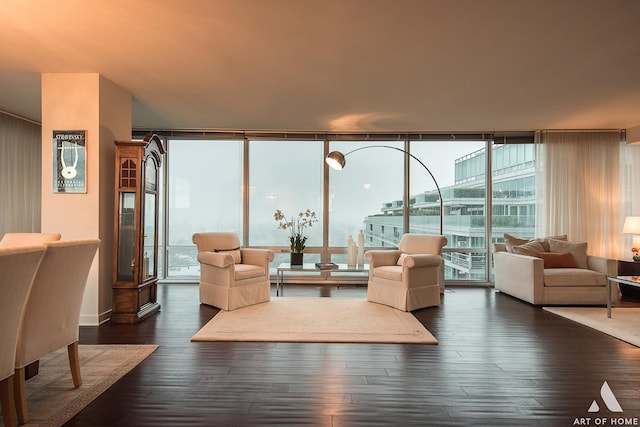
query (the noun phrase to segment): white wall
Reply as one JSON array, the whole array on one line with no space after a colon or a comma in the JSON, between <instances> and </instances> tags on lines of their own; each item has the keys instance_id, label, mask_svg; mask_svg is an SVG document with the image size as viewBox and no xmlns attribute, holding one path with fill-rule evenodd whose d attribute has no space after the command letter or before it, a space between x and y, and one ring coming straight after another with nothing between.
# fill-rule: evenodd
<instances>
[{"instance_id":1,"label":"white wall","mask_svg":"<svg viewBox=\"0 0 640 427\"><path fill-rule=\"evenodd\" d=\"M89 275L82 305L80 324L85 325L96 325L108 318L111 310L111 296L113 256L113 240L114 156L115 150L114 139L131 139L131 95L113 83L95 73L44 73L42 77L42 217L41 226L42 232L60 232L63 239L84 238L101 238L101 245ZM87 151L87 192L82 194L53 193L52 130L85 130Z\"/></svg>"}]
</instances>

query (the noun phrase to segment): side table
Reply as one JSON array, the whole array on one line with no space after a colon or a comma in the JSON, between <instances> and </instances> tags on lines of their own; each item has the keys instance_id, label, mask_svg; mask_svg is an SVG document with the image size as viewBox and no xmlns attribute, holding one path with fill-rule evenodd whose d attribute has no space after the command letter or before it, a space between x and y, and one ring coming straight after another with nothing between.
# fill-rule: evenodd
<instances>
[{"instance_id":1,"label":"side table","mask_svg":"<svg viewBox=\"0 0 640 427\"><path fill-rule=\"evenodd\" d=\"M618 260L618 276L640 276L640 262L636 262L628 260ZM624 283L619 283L620 290L625 300L640 301L640 288L633 286L628 285Z\"/></svg>"},{"instance_id":2,"label":"side table","mask_svg":"<svg viewBox=\"0 0 640 427\"><path fill-rule=\"evenodd\" d=\"M613 282L618 283L618 285L626 285L633 288L637 288L640 287L640 276L618 276L616 277L607 277L607 318L611 318L612 301L611 294L611 288Z\"/></svg>"}]
</instances>

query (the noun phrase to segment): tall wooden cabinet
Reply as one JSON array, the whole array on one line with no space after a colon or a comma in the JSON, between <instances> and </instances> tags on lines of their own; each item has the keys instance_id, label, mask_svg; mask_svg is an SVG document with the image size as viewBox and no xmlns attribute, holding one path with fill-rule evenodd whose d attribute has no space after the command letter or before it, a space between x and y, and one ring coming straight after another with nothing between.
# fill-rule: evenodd
<instances>
[{"instance_id":1,"label":"tall wooden cabinet","mask_svg":"<svg viewBox=\"0 0 640 427\"><path fill-rule=\"evenodd\" d=\"M159 135L149 134L141 141L116 141L115 242L113 281L113 303L111 321L117 323L137 323L159 312L160 306L157 301L158 251L159 171L165 150Z\"/></svg>"}]
</instances>

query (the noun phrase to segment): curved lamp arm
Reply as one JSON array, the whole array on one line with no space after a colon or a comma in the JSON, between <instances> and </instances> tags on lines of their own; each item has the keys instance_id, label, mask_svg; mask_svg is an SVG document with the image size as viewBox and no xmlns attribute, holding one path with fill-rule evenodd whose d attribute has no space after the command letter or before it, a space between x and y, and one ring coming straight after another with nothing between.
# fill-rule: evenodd
<instances>
[{"instance_id":1,"label":"curved lamp arm","mask_svg":"<svg viewBox=\"0 0 640 427\"><path fill-rule=\"evenodd\" d=\"M412 154L402 149L396 147L385 145L377 145L375 146L371 146L361 147L348 152L345 154L339 151L335 151L331 152L326 156L325 161L331 168L338 170L342 170L346 164L345 157L354 152L371 148L387 148L399 151L416 160L428 173L435 184L439 196L440 214L440 234L443 235L443 200L440 188L434 176L427 166L422 161Z\"/></svg>"}]
</instances>

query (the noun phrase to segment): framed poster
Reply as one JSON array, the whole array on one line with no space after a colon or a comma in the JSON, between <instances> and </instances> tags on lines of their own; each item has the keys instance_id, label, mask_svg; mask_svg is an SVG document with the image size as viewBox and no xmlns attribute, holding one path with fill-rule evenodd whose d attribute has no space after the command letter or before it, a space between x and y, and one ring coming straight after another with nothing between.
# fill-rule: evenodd
<instances>
[{"instance_id":1,"label":"framed poster","mask_svg":"<svg viewBox=\"0 0 640 427\"><path fill-rule=\"evenodd\" d=\"M86 193L86 130L53 130L53 193Z\"/></svg>"}]
</instances>

